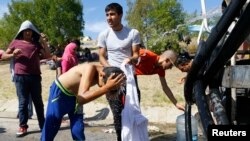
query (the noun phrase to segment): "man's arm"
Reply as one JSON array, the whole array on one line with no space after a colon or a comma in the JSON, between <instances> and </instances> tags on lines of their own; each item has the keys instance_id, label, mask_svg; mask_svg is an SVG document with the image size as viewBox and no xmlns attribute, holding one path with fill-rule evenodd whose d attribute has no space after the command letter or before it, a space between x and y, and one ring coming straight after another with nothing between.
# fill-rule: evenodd
<instances>
[{"instance_id":1,"label":"man's arm","mask_svg":"<svg viewBox=\"0 0 250 141\"><path fill-rule=\"evenodd\" d=\"M140 46L138 43L138 45L134 45L132 48L132 56L128 58L126 58L123 62L123 63L128 64L128 63L132 64L136 64L138 60L139 56L139 52Z\"/></svg>"},{"instance_id":2,"label":"man's arm","mask_svg":"<svg viewBox=\"0 0 250 141\"><path fill-rule=\"evenodd\" d=\"M177 101L168 85L167 84L165 77L159 77L162 87L162 88L164 92L170 100L179 110L183 110L184 112L185 108L183 105L182 105L178 103L177 102Z\"/></svg>"},{"instance_id":3,"label":"man's arm","mask_svg":"<svg viewBox=\"0 0 250 141\"><path fill-rule=\"evenodd\" d=\"M128 63L136 64L138 60L139 56L139 51L141 44L141 40L139 31L135 29L133 29L133 33L132 46L132 57L129 58L129 62Z\"/></svg>"},{"instance_id":4,"label":"man's arm","mask_svg":"<svg viewBox=\"0 0 250 141\"><path fill-rule=\"evenodd\" d=\"M134 45L132 48L132 57L130 58L131 62L131 63L135 63L136 64L138 60L139 56L139 52L140 46L138 43L138 45Z\"/></svg>"},{"instance_id":5,"label":"man's arm","mask_svg":"<svg viewBox=\"0 0 250 141\"><path fill-rule=\"evenodd\" d=\"M99 47L99 58L100 64L104 66L104 67L111 66L107 63L109 62L106 60L106 48L102 47Z\"/></svg>"}]
</instances>

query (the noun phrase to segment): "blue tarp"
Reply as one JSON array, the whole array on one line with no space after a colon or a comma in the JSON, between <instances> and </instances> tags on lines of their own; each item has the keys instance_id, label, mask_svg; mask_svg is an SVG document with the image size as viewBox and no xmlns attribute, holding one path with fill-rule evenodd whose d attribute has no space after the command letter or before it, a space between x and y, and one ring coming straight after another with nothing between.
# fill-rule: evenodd
<instances>
[{"instance_id":1,"label":"blue tarp","mask_svg":"<svg viewBox=\"0 0 250 141\"><path fill-rule=\"evenodd\" d=\"M194 32L199 32L201 27L201 25L189 25L188 28L189 31ZM214 28L212 27L214 26L209 26L210 29ZM204 31L205 31L204 27L203 30Z\"/></svg>"}]
</instances>

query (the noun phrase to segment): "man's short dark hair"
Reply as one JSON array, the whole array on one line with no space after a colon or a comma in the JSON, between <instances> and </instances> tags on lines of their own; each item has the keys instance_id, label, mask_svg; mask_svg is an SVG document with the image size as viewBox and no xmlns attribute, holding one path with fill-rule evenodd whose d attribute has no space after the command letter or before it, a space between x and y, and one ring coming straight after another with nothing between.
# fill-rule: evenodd
<instances>
[{"instance_id":1,"label":"man's short dark hair","mask_svg":"<svg viewBox=\"0 0 250 141\"><path fill-rule=\"evenodd\" d=\"M105 11L106 12L111 11L109 10L113 10L116 11L118 15L124 14L123 13L123 9L121 5L117 3L110 3L110 4L106 6Z\"/></svg>"},{"instance_id":2,"label":"man's short dark hair","mask_svg":"<svg viewBox=\"0 0 250 141\"><path fill-rule=\"evenodd\" d=\"M182 52L181 54L180 52L175 63L176 66L185 64L186 63L190 62L192 58L190 56L188 52Z\"/></svg>"},{"instance_id":3,"label":"man's short dark hair","mask_svg":"<svg viewBox=\"0 0 250 141\"><path fill-rule=\"evenodd\" d=\"M116 67L104 67L103 71L105 74L103 78L104 83L106 84L108 78L109 78L111 74L115 73L115 77L120 74L124 73L120 68Z\"/></svg>"}]
</instances>

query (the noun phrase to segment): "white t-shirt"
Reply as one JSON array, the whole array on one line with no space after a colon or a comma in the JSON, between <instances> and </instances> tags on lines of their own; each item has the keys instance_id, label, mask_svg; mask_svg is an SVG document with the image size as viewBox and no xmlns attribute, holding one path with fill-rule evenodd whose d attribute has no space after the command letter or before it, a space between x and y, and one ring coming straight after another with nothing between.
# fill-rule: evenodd
<instances>
[{"instance_id":1,"label":"white t-shirt","mask_svg":"<svg viewBox=\"0 0 250 141\"><path fill-rule=\"evenodd\" d=\"M115 31L111 29L113 28L108 28L108 29L100 33L98 37L98 41L97 46L100 48L106 48L107 51L108 63L112 66L120 67L124 59L125 59L132 56L132 46L140 44L140 36L138 30L129 28L125 26L124 25L121 31Z\"/></svg>"}]
</instances>

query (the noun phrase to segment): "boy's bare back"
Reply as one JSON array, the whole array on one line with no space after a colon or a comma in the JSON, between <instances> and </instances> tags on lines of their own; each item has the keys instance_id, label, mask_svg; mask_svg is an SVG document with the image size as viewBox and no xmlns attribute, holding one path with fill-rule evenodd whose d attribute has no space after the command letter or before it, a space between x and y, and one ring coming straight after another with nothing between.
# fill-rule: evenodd
<instances>
[{"instance_id":1,"label":"boy's bare back","mask_svg":"<svg viewBox=\"0 0 250 141\"><path fill-rule=\"evenodd\" d=\"M96 84L96 80L98 75L97 69L99 69L102 67L100 66L99 66L91 64L87 64L83 63L85 64L80 64L72 68L67 72L62 75L58 78L61 83L65 89L66 89L70 92L75 95L81 91L80 93L89 89L92 85Z\"/></svg>"}]
</instances>

